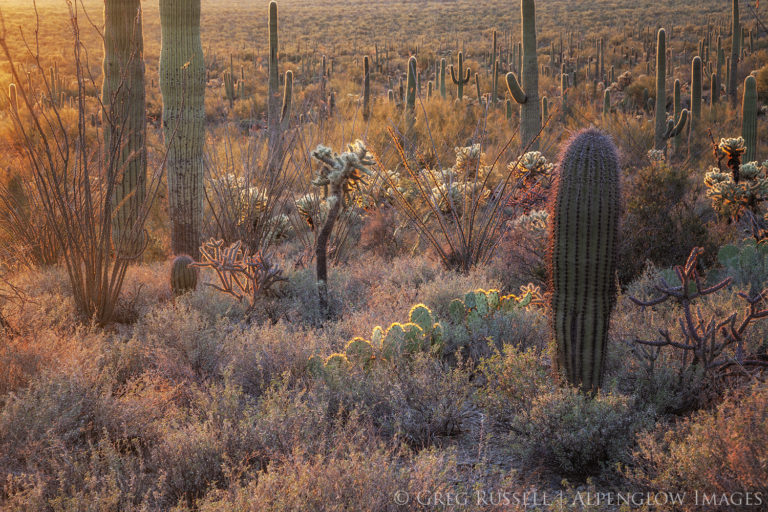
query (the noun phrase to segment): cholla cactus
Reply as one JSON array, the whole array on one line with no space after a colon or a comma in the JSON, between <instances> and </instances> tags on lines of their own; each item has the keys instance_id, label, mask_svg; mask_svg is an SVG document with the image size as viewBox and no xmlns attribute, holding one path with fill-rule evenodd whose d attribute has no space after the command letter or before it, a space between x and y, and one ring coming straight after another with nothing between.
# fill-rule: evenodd
<instances>
[{"instance_id":1,"label":"cholla cactus","mask_svg":"<svg viewBox=\"0 0 768 512\"><path fill-rule=\"evenodd\" d=\"M316 270L318 290L321 311L326 318L330 315L327 291L327 247L330 236L345 198L350 192L358 187L365 177L372 175L367 166L374 164L363 141L359 140L348 146L348 152L340 154L334 153L330 148L320 145L311 153L312 157L322 163L312 184L319 187L329 187L329 194L326 200L329 208L326 220L318 236L316 243L316 252L317 266Z\"/></svg>"},{"instance_id":2,"label":"cholla cactus","mask_svg":"<svg viewBox=\"0 0 768 512\"><path fill-rule=\"evenodd\" d=\"M744 163L739 166L739 182L735 181L733 173L723 172L717 168L713 168L706 174L704 182L708 190L706 194L712 201L713 209L721 216L737 220L747 211L758 213L759 204L768 198L768 160L761 165L756 162Z\"/></svg>"},{"instance_id":3,"label":"cholla cactus","mask_svg":"<svg viewBox=\"0 0 768 512\"><path fill-rule=\"evenodd\" d=\"M474 145L465 147L455 147L454 150L456 154L456 160L452 170L458 179L465 181L469 181L478 178L481 180L492 170L490 166L485 165L485 154L481 152L479 143Z\"/></svg>"},{"instance_id":4,"label":"cholla cactus","mask_svg":"<svg viewBox=\"0 0 768 512\"><path fill-rule=\"evenodd\" d=\"M518 227L537 234L544 234L547 232L549 223L549 213L545 210L534 210L527 214L521 216L514 220L513 226Z\"/></svg>"},{"instance_id":5,"label":"cholla cactus","mask_svg":"<svg viewBox=\"0 0 768 512\"><path fill-rule=\"evenodd\" d=\"M665 154L663 150L652 149L648 151L647 155L652 165L657 165L661 164L665 162Z\"/></svg>"},{"instance_id":6,"label":"cholla cactus","mask_svg":"<svg viewBox=\"0 0 768 512\"><path fill-rule=\"evenodd\" d=\"M522 158L517 161L512 162L508 165L508 169L512 172L513 178L522 179L526 181L533 181L539 178L550 176L555 165L551 163L538 151L533 151L524 154Z\"/></svg>"}]
</instances>

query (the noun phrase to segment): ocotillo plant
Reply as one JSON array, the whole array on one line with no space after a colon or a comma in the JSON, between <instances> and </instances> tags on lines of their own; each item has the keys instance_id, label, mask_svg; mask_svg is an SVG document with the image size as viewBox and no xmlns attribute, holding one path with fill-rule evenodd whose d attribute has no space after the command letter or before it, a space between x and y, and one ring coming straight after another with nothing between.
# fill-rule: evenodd
<instances>
[{"instance_id":1,"label":"ocotillo plant","mask_svg":"<svg viewBox=\"0 0 768 512\"><path fill-rule=\"evenodd\" d=\"M525 151L535 151L539 148L536 138L541 128L540 106L539 101L537 51L535 16L535 0L521 0L522 36L522 88L514 73L507 73L506 78L508 89L511 95L521 107L520 116L520 128L521 148Z\"/></svg>"},{"instance_id":2,"label":"ocotillo plant","mask_svg":"<svg viewBox=\"0 0 768 512\"><path fill-rule=\"evenodd\" d=\"M160 13L162 42L160 64L160 85L163 101L163 127L167 152L167 172L169 209L171 220L171 247L174 254L187 254L196 259L199 252L203 209L203 170L205 67L200 35L200 0L160 0Z\"/></svg>"},{"instance_id":3,"label":"ocotillo plant","mask_svg":"<svg viewBox=\"0 0 768 512\"><path fill-rule=\"evenodd\" d=\"M416 57L412 56L409 60L408 64L407 85L405 107L405 117L407 133L412 134L414 122L415 122L415 111L416 91L417 87L416 82L417 64Z\"/></svg>"},{"instance_id":4,"label":"ocotillo plant","mask_svg":"<svg viewBox=\"0 0 768 512\"><path fill-rule=\"evenodd\" d=\"M439 82L440 94L443 99L446 99L447 95L446 84L446 59L442 57L440 63Z\"/></svg>"},{"instance_id":5,"label":"ocotillo plant","mask_svg":"<svg viewBox=\"0 0 768 512\"><path fill-rule=\"evenodd\" d=\"M269 32L268 90L268 103L267 107L268 121L268 165L270 174L274 175L281 164L281 148L282 144L280 130L280 118L281 96L279 88L278 35L278 16L277 3L273 0L269 5L269 18L268 22Z\"/></svg>"},{"instance_id":6,"label":"ocotillo plant","mask_svg":"<svg viewBox=\"0 0 768 512\"><path fill-rule=\"evenodd\" d=\"M112 203L114 210L112 228L113 246L125 255L134 255L143 245L143 234L134 231L146 198L147 151L146 146L146 108L142 24L140 0L106 0L104 11L104 55L103 66L104 78L102 90L105 147L109 154L117 155L113 162L122 172L122 178L116 182Z\"/></svg>"},{"instance_id":7,"label":"ocotillo plant","mask_svg":"<svg viewBox=\"0 0 768 512\"><path fill-rule=\"evenodd\" d=\"M471 69L468 67L464 70L464 61L463 52L458 52L458 76L452 64L450 67L450 72L453 83L457 86L457 97L460 101L463 99L464 85L470 81L471 73Z\"/></svg>"},{"instance_id":8,"label":"ocotillo plant","mask_svg":"<svg viewBox=\"0 0 768 512\"><path fill-rule=\"evenodd\" d=\"M742 136L744 140L746 148L743 161L746 162L751 162L756 160L757 150L757 98L756 79L752 74L745 78L742 108Z\"/></svg>"},{"instance_id":9,"label":"ocotillo plant","mask_svg":"<svg viewBox=\"0 0 768 512\"><path fill-rule=\"evenodd\" d=\"M557 365L569 382L587 392L595 392L600 384L603 370L610 317L616 298L616 251L618 244L618 226L620 209L619 164L616 148L608 136L595 129L588 129L578 133L568 141L561 153L557 180L550 199L551 241L550 261L552 322L557 348Z\"/></svg>"},{"instance_id":10,"label":"ocotillo plant","mask_svg":"<svg viewBox=\"0 0 768 512\"><path fill-rule=\"evenodd\" d=\"M654 148L658 150L664 149L665 145L664 135L667 128L666 103L666 35L665 31L662 27L658 32L657 43L656 66L656 90L655 113L655 143Z\"/></svg>"},{"instance_id":11,"label":"ocotillo plant","mask_svg":"<svg viewBox=\"0 0 768 512\"><path fill-rule=\"evenodd\" d=\"M369 57L366 55L364 58L364 80L363 103L363 120L368 121L370 114L370 74Z\"/></svg>"},{"instance_id":12,"label":"ocotillo plant","mask_svg":"<svg viewBox=\"0 0 768 512\"><path fill-rule=\"evenodd\" d=\"M738 64L740 53L741 33L741 29L739 17L739 0L732 0L732 32L731 53L729 69L728 94L730 97L732 106L735 108L737 104L737 96Z\"/></svg>"},{"instance_id":13,"label":"ocotillo plant","mask_svg":"<svg viewBox=\"0 0 768 512\"><path fill-rule=\"evenodd\" d=\"M702 88L702 62L699 56L695 56L692 62L691 85L691 121L690 130L692 134L697 127L700 120L701 116Z\"/></svg>"}]
</instances>

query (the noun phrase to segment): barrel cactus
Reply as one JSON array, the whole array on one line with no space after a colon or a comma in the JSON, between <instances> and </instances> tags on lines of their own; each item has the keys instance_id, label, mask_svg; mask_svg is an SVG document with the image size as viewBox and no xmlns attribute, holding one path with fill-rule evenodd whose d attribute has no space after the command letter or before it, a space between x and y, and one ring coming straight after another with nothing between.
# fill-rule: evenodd
<instances>
[{"instance_id":1,"label":"barrel cactus","mask_svg":"<svg viewBox=\"0 0 768 512\"><path fill-rule=\"evenodd\" d=\"M200 0L160 0L160 13L162 41L160 63L160 85L163 101L163 126L167 155L167 172L169 208L171 220L171 246L173 253L197 256L199 252L203 211L203 172L205 67L200 35Z\"/></svg>"},{"instance_id":2,"label":"barrel cactus","mask_svg":"<svg viewBox=\"0 0 768 512\"><path fill-rule=\"evenodd\" d=\"M595 392L600 384L606 351L606 345L610 316L616 300L616 255L620 206L619 169L617 150L609 137L595 129L588 129L575 134L561 151L558 177L550 199L551 237L550 263L551 267L551 304L553 328L557 347L557 364L569 382L585 391Z\"/></svg>"},{"instance_id":3,"label":"barrel cactus","mask_svg":"<svg viewBox=\"0 0 768 512\"><path fill-rule=\"evenodd\" d=\"M198 278L198 271L197 267L193 266L194 261L189 255L179 255L173 260L171 270L170 278L171 288L173 292L177 296L196 289Z\"/></svg>"}]
</instances>

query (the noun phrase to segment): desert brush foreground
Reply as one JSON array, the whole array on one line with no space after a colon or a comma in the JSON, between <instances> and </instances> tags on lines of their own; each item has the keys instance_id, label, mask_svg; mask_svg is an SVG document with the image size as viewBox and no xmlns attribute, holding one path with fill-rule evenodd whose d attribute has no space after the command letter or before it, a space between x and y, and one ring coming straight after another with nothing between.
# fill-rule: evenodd
<instances>
[{"instance_id":1,"label":"desert brush foreground","mask_svg":"<svg viewBox=\"0 0 768 512\"><path fill-rule=\"evenodd\" d=\"M234 1L214 0L4 0L0 6L0 507L4 511L341 511L452 510L627 511L768 510L768 14L748 1L548 0Z\"/></svg>"}]
</instances>

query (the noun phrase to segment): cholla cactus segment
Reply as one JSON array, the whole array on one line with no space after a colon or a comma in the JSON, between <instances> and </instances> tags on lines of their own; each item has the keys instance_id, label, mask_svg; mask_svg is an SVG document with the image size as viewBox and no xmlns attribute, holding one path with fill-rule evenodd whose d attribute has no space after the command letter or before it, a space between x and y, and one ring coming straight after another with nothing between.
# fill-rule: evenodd
<instances>
[{"instance_id":1,"label":"cholla cactus segment","mask_svg":"<svg viewBox=\"0 0 768 512\"><path fill-rule=\"evenodd\" d=\"M665 151L661 150L652 149L648 151L647 155L649 159L652 164L660 164L665 162Z\"/></svg>"},{"instance_id":2,"label":"cholla cactus segment","mask_svg":"<svg viewBox=\"0 0 768 512\"><path fill-rule=\"evenodd\" d=\"M736 138L721 138L720 142L717 149L725 155L729 157L736 155L741 155L746 151L745 142L742 137Z\"/></svg>"},{"instance_id":3,"label":"cholla cactus segment","mask_svg":"<svg viewBox=\"0 0 768 512\"><path fill-rule=\"evenodd\" d=\"M519 217L513 222L514 227L519 227L531 232L538 233L544 233L548 230L549 220L549 213L545 210L534 210L527 214Z\"/></svg>"},{"instance_id":4,"label":"cholla cactus segment","mask_svg":"<svg viewBox=\"0 0 768 512\"><path fill-rule=\"evenodd\" d=\"M478 169L481 165L484 155L481 151L479 143L474 145L465 147L455 147L456 159L453 169L457 176L468 179L474 177Z\"/></svg>"},{"instance_id":5,"label":"cholla cactus segment","mask_svg":"<svg viewBox=\"0 0 768 512\"><path fill-rule=\"evenodd\" d=\"M335 153L328 147L320 145L312 152L311 156L323 164L312 183L318 187L331 185L332 195L336 195L335 189L343 190L348 187L357 185L364 180L364 176L371 176L371 171L367 168L374 163L368 154L365 144L359 140L349 145L347 152L340 154Z\"/></svg>"},{"instance_id":6,"label":"cholla cactus segment","mask_svg":"<svg viewBox=\"0 0 768 512\"><path fill-rule=\"evenodd\" d=\"M719 168L713 168L705 176L704 183L707 188L707 195L712 201L713 209L721 216L737 220L747 210L755 212L761 202L768 198L768 165L755 162L740 164L739 171L740 181L735 181L733 173L722 172ZM736 139L736 144L727 144L726 150L737 152L741 150Z\"/></svg>"},{"instance_id":7,"label":"cholla cactus segment","mask_svg":"<svg viewBox=\"0 0 768 512\"><path fill-rule=\"evenodd\" d=\"M511 162L508 166L509 171L512 172L514 178L528 180L528 181L535 180L542 177L546 177L550 176L554 168L554 164L550 163L539 151L533 151L524 154L518 161Z\"/></svg>"}]
</instances>

